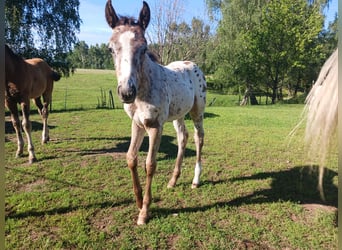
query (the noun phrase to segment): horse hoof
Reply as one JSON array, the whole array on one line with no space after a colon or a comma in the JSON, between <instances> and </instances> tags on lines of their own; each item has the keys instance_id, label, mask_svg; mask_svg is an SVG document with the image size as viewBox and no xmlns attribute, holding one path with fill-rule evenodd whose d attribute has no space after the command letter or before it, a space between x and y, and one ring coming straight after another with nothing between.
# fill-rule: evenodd
<instances>
[{"instance_id":1,"label":"horse hoof","mask_svg":"<svg viewBox=\"0 0 342 250\"><path fill-rule=\"evenodd\" d=\"M42 139L42 145L46 144L50 139L49 136L48 138Z\"/></svg>"},{"instance_id":2,"label":"horse hoof","mask_svg":"<svg viewBox=\"0 0 342 250\"><path fill-rule=\"evenodd\" d=\"M137 221L137 225L145 225L147 221L147 217L141 217L139 216Z\"/></svg>"},{"instance_id":3,"label":"horse hoof","mask_svg":"<svg viewBox=\"0 0 342 250\"><path fill-rule=\"evenodd\" d=\"M167 186L168 189L174 188L175 186L175 184L169 182Z\"/></svg>"},{"instance_id":4,"label":"horse hoof","mask_svg":"<svg viewBox=\"0 0 342 250\"><path fill-rule=\"evenodd\" d=\"M192 183L192 187L190 188L195 189L199 187L199 184Z\"/></svg>"},{"instance_id":5,"label":"horse hoof","mask_svg":"<svg viewBox=\"0 0 342 250\"><path fill-rule=\"evenodd\" d=\"M33 164L33 163L37 162L37 159L35 158L31 158L33 159L29 159L29 164Z\"/></svg>"},{"instance_id":6,"label":"horse hoof","mask_svg":"<svg viewBox=\"0 0 342 250\"><path fill-rule=\"evenodd\" d=\"M23 152L16 152L15 158L19 158L23 156Z\"/></svg>"}]
</instances>

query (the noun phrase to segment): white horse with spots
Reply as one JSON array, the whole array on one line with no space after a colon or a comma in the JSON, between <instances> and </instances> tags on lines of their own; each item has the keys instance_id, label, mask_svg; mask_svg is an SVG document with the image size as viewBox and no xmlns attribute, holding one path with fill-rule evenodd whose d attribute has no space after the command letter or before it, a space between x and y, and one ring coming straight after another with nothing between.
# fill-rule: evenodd
<instances>
[{"instance_id":1,"label":"white horse with spots","mask_svg":"<svg viewBox=\"0 0 342 250\"><path fill-rule=\"evenodd\" d=\"M117 91L127 114L132 119L131 140L127 155L127 163L132 175L133 185L137 205L140 210L137 224L145 224L148 219L148 212L151 201L151 187L152 179L156 169L156 156L159 149L164 122L172 121L177 134L178 144L178 153L172 177L168 183L168 187L174 187L181 172L181 166L188 137L188 133L184 123L184 116L189 113L194 123L196 151L196 158L195 173L192 184L193 189L199 186L202 167L201 162L201 153L204 136L203 121L206 98L206 81L203 73L194 63L187 61L173 62L165 67L155 62L149 55L147 49L147 43L144 35L150 20L150 10L148 4L144 2L138 20L125 17L118 17L110 1L108 0L105 10L106 19L113 32L109 42L109 49L113 55L118 83ZM146 181L144 198L137 171L138 157L138 151L142 143L145 131L149 134L149 147L146 162Z\"/></svg>"}]
</instances>

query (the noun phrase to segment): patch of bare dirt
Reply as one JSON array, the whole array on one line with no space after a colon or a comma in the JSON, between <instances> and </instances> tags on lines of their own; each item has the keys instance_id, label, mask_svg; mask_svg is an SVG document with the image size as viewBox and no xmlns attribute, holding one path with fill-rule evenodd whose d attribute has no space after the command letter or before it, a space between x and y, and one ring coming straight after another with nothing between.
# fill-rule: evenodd
<instances>
[{"instance_id":1,"label":"patch of bare dirt","mask_svg":"<svg viewBox=\"0 0 342 250\"><path fill-rule=\"evenodd\" d=\"M318 211L328 212L335 213L337 212L337 208L332 206L325 205L319 204L302 204L303 208L309 212L314 213Z\"/></svg>"},{"instance_id":2,"label":"patch of bare dirt","mask_svg":"<svg viewBox=\"0 0 342 250\"><path fill-rule=\"evenodd\" d=\"M21 185L20 191L27 192L29 192L35 189L39 186L46 184L47 180L43 179L38 179L30 183L26 184L22 186Z\"/></svg>"}]
</instances>

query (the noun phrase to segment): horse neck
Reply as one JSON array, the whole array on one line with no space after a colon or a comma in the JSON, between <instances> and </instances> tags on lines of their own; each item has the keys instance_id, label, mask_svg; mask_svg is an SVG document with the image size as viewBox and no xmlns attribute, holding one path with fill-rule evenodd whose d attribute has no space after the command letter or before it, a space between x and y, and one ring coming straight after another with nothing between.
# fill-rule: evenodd
<instances>
[{"instance_id":1,"label":"horse neck","mask_svg":"<svg viewBox=\"0 0 342 250\"><path fill-rule=\"evenodd\" d=\"M6 53L5 58L5 68L6 80L10 81L14 81L19 78L24 76L22 76L22 75L24 71L27 66L27 63L22 58L18 56L8 55Z\"/></svg>"},{"instance_id":2,"label":"horse neck","mask_svg":"<svg viewBox=\"0 0 342 250\"><path fill-rule=\"evenodd\" d=\"M158 74L159 68L160 68L158 64L150 59L150 57L146 55L146 57L143 63L140 73L138 74L139 84L140 88L142 88L146 91L149 91L152 85L152 82L153 74Z\"/></svg>"}]
</instances>

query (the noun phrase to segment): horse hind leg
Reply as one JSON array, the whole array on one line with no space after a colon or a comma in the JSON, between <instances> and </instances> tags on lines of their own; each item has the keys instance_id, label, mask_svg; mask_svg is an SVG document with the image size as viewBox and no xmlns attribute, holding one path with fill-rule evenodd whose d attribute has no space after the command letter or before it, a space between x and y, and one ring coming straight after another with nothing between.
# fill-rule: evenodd
<instances>
[{"instance_id":1,"label":"horse hind leg","mask_svg":"<svg viewBox=\"0 0 342 250\"><path fill-rule=\"evenodd\" d=\"M171 178L169 182L167 187L169 188L173 188L176 184L177 180L179 177L181 173L181 167L185 151L186 146L188 139L188 132L185 126L184 122L184 118L181 118L181 119L173 121L173 124L175 129L177 133L178 148L178 152L174 170Z\"/></svg>"},{"instance_id":2,"label":"horse hind leg","mask_svg":"<svg viewBox=\"0 0 342 250\"><path fill-rule=\"evenodd\" d=\"M23 154L24 141L22 135L21 126L19 118L18 113L17 103L6 99L6 105L10 111L11 115L11 121L14 129L15 129L17 140L17 145L16 158L21 157Z\"/></svg>"},{"instance_id":3,"label":"horse hind leg","mask_svg":"<svg viewBox=\"0 0 342 250\"><path fill-rule=\"evenodd\" d=\"M198 115L193 112L190 112L190 115L194 123L194 137L196 148L196 163L195 167L194 176L192 183L192 188L197 188L200 184L200 177L202 170L202 163L201 161L202 149L204 142L204 137L203 118L203 114Z\"/></svg>"},{"instance_id":4,"label":"horse hind leg","mask_svg":"<svg viewBox=\"0 0 342 250\"><path fill-rule=\"evenodd\" d=\"M29 162L31 164L36 161L37 161L34 151L34 148L31 135L31 121L29 120L30 104L29 99L27 99L26 102L22 102L21 105L23 116L22 125L24 130L27 137L28 144Z\"/></svg>"},{"instance_id":5,"label":"horse hind leg","mask_svg":"<svg viewBox=\"0 0 342 250\"><path fill-rule=\"evenodd\" d=\"M35 98L34 101L38 109L38 111L42 119L43 125L42 135L42 139L41 143L44 144L48 142L50 140L49 135L49 130L47 122L48 116L48 102L45 101L45 97L44 100L44 104L42 104L41 99L41 97L37 97L39 98Z\"/></svg>"}]
</instances>

